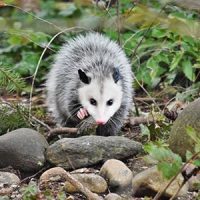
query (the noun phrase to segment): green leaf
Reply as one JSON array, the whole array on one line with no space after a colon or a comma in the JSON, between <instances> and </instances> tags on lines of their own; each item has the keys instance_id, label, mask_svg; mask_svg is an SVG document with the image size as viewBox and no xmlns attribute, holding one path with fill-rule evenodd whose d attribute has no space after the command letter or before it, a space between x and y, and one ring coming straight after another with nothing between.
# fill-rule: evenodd
<instances>
[{"instance_id":1,"label":"green leaf","mask_svg":"<svg viewBox=\"0 0 200 200\"><path fill-rule=\"evenodd\" d=\"M37 65L37 63L39 59L39 53L24 51L22 51L22 58L20 62L15 65L14 70L20 74L24 76L33 75L33 74L35 71L35 69Z\"/></svg>"},{"instance_id":2,"label":"green leaf","mask_svg":"<svg viewBox=\"0 0 200 200\"><path fill-rule=\"evenodd\" d=\"M196 78L195 75L192 65L192 64L190 60L184 60L182 63L183 71L186 77L191 81L195 81Z\"/></svg>"},{"instance_id":3,"label":"green leaf","mask_svg":"<svg viewBox=\"0 0 200 200\"><path fill-rule=\"evenodd\" d=\"M182 58L184 54L184 50L182 48L182 50L177 52L173 58L172 62L170 66L170 71L175 70L173 69L177 68L177 66Z\"/></svg>"},{"instance_id":4,"label":"green leaf","mask_svg":"<svg viewBox=\"0 0 200 200\"><path fill-rule=\"evenodd\" d=\"M169 179L178 173L181 168L182 164L182 160L180 156L174 153L169 149L165 147L161 146L160 147L151 143L147 146L146 146L144 150L148 152L150 157L158 162L157 166L159 171L163 174L164 178Z\"/></svg>"},{"instance_id":5,"label":"green leaf","mask_svg":"<svg viewBox=\"0 0 200 200\"><path fill-rule=\"evenodd\" d=\"M143 136L147 136L150 140L150 132L147 126L146 126L142 124L140 124L140 126L141 132Z\"/></svg>"},{"instance_id":6,"label":"green leaf","mask_svg":"<svg viewBox=\"0 0 200 200\"><path fill-rule=\"evenodd\" d=\"M193 162L195 166L200 167L200 159L198 159Z\"/></svg>"},{"instance_id":7,"label":"green leaf","mask_svg":"<svg viewBox=\"0 0 200 200\"><path fill-rule=\"evenodd\" d=\"M176 162L172 163L166 162L162 162L157 165L159 171L161 171L164 177L164 178L169 179L176 175L178 173L179 173L180 170L182 165L182 162Z\"/></svg>"},{"instance_id":8,"label":"green leaf","mask_svg":"<svg viewBox=\"0 0 200 200\"><path fill-rule=\"evenodd\" d=\"M156 28L153 28L152 33L152 37L158 38L162 38L168 36L169 34L167 30L166 29L162 29L158 28L154 27Z\"/></svg>"}]
</instances>

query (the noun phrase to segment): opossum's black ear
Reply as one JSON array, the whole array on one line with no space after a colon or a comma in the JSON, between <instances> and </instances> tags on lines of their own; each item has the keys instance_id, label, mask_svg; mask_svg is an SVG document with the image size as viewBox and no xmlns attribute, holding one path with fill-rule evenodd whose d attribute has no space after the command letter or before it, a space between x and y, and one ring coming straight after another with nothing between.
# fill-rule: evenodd
<instances>
[{"instance_id":1,"label":"opossum's black ear","mask_svg":"<svg viewBox=\"0 0 200 200\"><path fill-rule=\"evenodd\" d=\"M114 68L113 73L112 75L115 83L116 83L121 79L121 75L118 68Z\"/></svg>"},{"instance_id":2,"label":"opossum's black ear","mask_svg":"<svg viewBox=\"0 0 200 200\"><path fill-rule=\"evenodd\" d=\"M86 75L85 72L81 69L78 70L79 77L82 82L86 84L89 84L91 82L91 78Z\"/></svg>"}]
</instances>

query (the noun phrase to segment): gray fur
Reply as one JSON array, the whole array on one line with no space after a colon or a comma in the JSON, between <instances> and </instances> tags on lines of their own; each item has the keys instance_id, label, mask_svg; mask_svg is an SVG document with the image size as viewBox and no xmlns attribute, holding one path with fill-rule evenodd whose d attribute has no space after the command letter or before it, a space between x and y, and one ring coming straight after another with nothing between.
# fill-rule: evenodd
<instances>
[{"instance_id":1,"label":"gray fur","mask_svg":"<svg viewBox=\"0 0 200 200\"><path fill-rule=\"evenodd\" d=\"M77 119L76 114L80 105L78 98L78 88L81 87L81 82L78 76L78 69L82 69L91 76L99 80L99 84L103 83L104 78L108 76L112 71L114 67L118 67L122 78L121 83L122 83L123 95L120 109L111 118L105 125L97 128L97 134L102 135L116 135L119 131L123 124L123 120L127 115L132 103L132 83L133 79L132 74L131 67L124 53L117 43L98 33L87 33L89 34L79 36L71 40L64 45L58 53L55 59L55 62L48 76L47 85L47 103L50 111L52 111L56 121L63 126L69 126L69 123L74 122L73 125L77 125L81 121ZM82 128L84 128L84 124L83 122Z\"/></svg>"}]
</instances>

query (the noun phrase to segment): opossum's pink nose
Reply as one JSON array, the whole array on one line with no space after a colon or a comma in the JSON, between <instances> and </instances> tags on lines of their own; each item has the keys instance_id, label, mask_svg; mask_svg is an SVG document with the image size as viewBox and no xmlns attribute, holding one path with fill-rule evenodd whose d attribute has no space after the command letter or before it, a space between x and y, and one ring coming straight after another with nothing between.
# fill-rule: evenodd
<instances>
[{"instance_id":1,"label":"opossum's pink nose","mask_svg":"<svg viewBox=\"0 0 200 200\"><path fill-rule=\"evenodd\" d=\"M96 120L96 124L99 125L104 125L106 123L105 120L99 119L100 120Z\"/></svg>"}]
</instances>

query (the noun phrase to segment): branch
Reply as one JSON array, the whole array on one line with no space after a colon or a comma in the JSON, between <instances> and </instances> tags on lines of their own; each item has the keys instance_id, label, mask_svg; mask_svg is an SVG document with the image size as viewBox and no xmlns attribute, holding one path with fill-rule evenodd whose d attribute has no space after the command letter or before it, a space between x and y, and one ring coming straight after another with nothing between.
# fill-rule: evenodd
<instances>
[{"instance_id":1,"label":"branch","mask_svg":"<svg viewBox=\"0 0 200 200\"><path fill-rule=\"evenodd\" d=\"M59 134L76 134L78 132L78 128L63 127L59 127L61 128L56 128L49 131L48 136L49 137Z\"/></svg>"},{"instance_id":2,"label":"branch","mask_svg":"<svg viewBox=\"0 0 200 200\"><path fill-rule=\"evenodd\" d=\"M86 187L83 186L82 183L81 183L71 176L69 172L66 172L64 175L65 179L71 183L74 187L86 196L88 200L103 200L103 198L92 192Z\"/></svg>"},{"instance_id":3,"label":"branch","mask_svg":"<svg viewBox=\"0 0 200 200\"><path fill-rule=\"evenodd\" d=\"M153 200L159 200L159 199L164 193L167 189L177 177L185 168L187 165L187 164L196 159L196 157L198 157L200 153L200 152L195 153L186 163L185 163L177 174L173 177L172 178L169 182L162 190L157 193ZM176 196L173 196L173 200L175 197ZM175 195L179 194L177 193L177 191ZM182 183L181 186L179 187L182 187ZM180 190L180 189L181 188L177 189Z\"/></svg>"}]
</instances>

